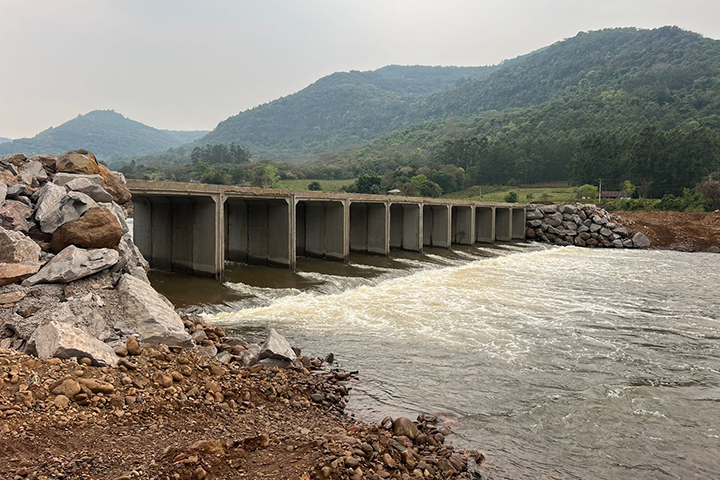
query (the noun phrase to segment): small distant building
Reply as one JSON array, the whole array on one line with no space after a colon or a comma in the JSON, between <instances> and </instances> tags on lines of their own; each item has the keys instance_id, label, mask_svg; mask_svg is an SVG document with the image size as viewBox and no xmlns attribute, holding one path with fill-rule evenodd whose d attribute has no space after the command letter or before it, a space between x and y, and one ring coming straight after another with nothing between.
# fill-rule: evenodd
<instances>
[{"instance_id":1,"label":"small distant building","mask_svg":"<svg viewBox=\"0 0 720 480\"><path fill-rule=\"evenodd\" d=\"M401 190L397 189L394 189L387 191L387 194L390 195L397 195L401 194Z\"/></svg>"},{"instance_id":2,"label":"small distant building","mask_svg":"<svg viewBox=\"0 0 720 480\"><path fill-rule=\"evenodd\" d=\"M608 191L602 191L600 195L601 195L601 198L615 199L619 199L627 197L623 191L612 191L606 190Z\"/></svg>"}]
</instances>

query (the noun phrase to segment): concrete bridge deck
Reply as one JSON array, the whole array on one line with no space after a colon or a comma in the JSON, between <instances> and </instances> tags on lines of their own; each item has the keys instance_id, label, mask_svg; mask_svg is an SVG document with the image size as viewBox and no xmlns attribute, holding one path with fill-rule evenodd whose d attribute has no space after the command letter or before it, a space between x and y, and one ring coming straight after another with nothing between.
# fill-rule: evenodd
<instances>
[{"instance_id":1,"label":"concrete bridge deck","mask_svg":"<svg viewBox=\"0 0 720 480\"><path fill-rule=\"evenodd\" d=\"M304 191L187 183L128 180L128 186L132 192L135 212L134 229L135 243L154 268L214 276L222 280L226 260L257 264L269 264L294 268L297 255L345 261L352 250L387 256L392 248L421 252L425 246L450 248L454 244L471 245L477 243L505 242L525 239L525 205L431 198Z\"/></svg>"}]
</instances>

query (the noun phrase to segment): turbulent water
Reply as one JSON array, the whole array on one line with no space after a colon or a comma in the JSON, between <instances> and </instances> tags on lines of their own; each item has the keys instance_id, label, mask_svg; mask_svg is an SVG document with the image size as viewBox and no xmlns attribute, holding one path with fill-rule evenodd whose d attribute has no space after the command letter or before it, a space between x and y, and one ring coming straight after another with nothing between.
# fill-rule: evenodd
<instances>
[{"instance_id":1,"label":"turbulent water","mask_svg":"<svg viewBox=\"0 0 720 480\"><path fill-rule=\"evenodd\" d=\"M224 311L209 315L210 320L259 338L272 326L311 355L331 353L347 368L360 370L360 379L348 408L364 420L375 420L384 415L413 415L419 412L440 413L456 421L454 443L486 450L494 476L505 478L659 479L720 478L720 255L667 252L512 246L501 248L474 249L392 259L355 258L350 266L326 266L329 262L305 262L298 274L270 269L246 267L223 287L223 294L205 303L225 303ZM154 278L162 289L172 283L167 276Z\"/></svg>"}]
</instances>

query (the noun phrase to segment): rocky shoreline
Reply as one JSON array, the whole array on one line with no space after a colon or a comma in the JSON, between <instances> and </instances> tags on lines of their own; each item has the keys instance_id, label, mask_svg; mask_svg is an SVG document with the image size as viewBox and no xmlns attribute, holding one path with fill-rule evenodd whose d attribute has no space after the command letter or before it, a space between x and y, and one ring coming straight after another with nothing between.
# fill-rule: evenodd
<instances>
[{"instance_id":1,"label":"rocky shoreline","mask_svg":"<svg viewBox=\"0 0 720 480\"><path fill-rule=\"evenodd\" d=\"M193 315L182 315L147 281L148 264L132 241L125 219L131 197L122 175L103 167L91 152L77 150L56 157L15 155L0 159L0 461L0 477L16 479L198 479L264 478L283 479L430 479L479 478L483 454L456 450L444 441L452 430L434 415L422 414L417 420L385 418L379 425L359 424L343 413L356 375L304 355L273 330L262 345L250 344Z\"/></svg>"},{"instance_id":2,"label":"rocky shoreline","mask_svg":"<svg viewBox=\"0 0 720 480\"><path fill-rule=\"evenodd\" d=\"M646 248L651 246L651 242L643 232L633 232L624 225L621 217L593 204L550 204L546 205L536 204L531 204L526 207L526 219L527 223L526 236L528 240L555 244L561 246L575 245L580 247L599 248Z\"/></svg>"}]
</instances>

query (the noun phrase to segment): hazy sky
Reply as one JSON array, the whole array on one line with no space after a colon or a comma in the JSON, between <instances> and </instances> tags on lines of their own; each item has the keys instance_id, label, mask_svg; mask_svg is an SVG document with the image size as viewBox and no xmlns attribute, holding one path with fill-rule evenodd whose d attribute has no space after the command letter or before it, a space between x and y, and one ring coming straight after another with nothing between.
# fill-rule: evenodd
<instances>
[{"instance_id":1,"label":"hazy sky","mask_svg":"<svg viewBox=\"0 0 720 480\"><path fill-rule=\"evenodd\" d=\"M574 35L579 31L619 26L653 27L674 25L720 39L720 0L409 0L0 0L0 136L16 138L34 134L94 109L111 109L154 127L173 129L212 129L220 121L243 110L299 90L323 76L337 71L374 69L390 64L461 65L491 65Z\"/></svg>"}]
</instances>

